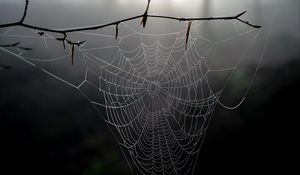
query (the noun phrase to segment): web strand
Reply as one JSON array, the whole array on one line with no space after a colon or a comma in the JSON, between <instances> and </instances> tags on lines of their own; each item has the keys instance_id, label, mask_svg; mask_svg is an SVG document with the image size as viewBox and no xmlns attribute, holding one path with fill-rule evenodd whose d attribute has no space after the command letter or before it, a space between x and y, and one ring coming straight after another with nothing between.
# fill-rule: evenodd
<instances>
[{"instance_id":1,"label":"web strand","mask_svg":"<svg viewBox=\"0 0 300 175\"><path fill-rule=\"evenodd\" d=\"M94 32L82 32L74 33L85 38L96 38L111 44L102 46L95 44L89 44L75 48L74 66L78 66L78 74L83 80L75 80L66 76L63 70L67 68L67 64L61 65L56 63L69 63L71 48L59 50L54 57L45 55L37 49L30 51L21 51L14 48L0 48L1 50L17 57L57 79L80 91L93 104L104 120L111 129L116 139L120 145L133 172L137 171L142 174L192 174L204 136L206 132L213 112L217 104L222 104L219 100L227 83L232 79L230 75L225 78L225 82L220 85L217 90L212 87L210 75L215 73L226 74L234 73L261 31L251 29L241 32L238 28L234 34L219 41L213 41L198 33L202 24L194 22L191 28L187 50L185 43L185 31L180 31L169 33L157 34L137 32L126 23L119 23L119 29L123 27L130 29L127 34L119 34L116 42L114 34L110 35L105 34L100 31ZM229 67L215 68L209 64L209 57L219 45L228 43L234 40L249 36L254 40L249 40L246 48L238 59L236 64ZM25 38L39 45L41 50L53 49L57 42L54 36L47 34L42 37L33 33L30 37L13 32L13 27L2 34L0 39L13 37L18 39ZM163 37L169 37L167 41L168 45L164 44ZM237 29L238 24L228 22ZM206 47L201 52L198 47ZM69 71L74 71L73 67L68 67ZM147 41L146 37L150 37L152 41ZM58 66L66 66L62 68Z\"/></svg>"}]
</instances>

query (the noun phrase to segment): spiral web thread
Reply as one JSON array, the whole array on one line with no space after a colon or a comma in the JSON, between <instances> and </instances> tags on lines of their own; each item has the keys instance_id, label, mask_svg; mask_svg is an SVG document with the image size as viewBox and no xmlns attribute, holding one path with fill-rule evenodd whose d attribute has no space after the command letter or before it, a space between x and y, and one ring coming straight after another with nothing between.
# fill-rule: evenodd
<instances>
[{"instance_id":1,"label":"spiral web thread","mask_svg":"<svg viewBox=\"0 0 300 175\"><path fill-rule=\"evenodd\" d=\"M0 40L19 40L32 46L33 51L26 51L15 48L0 48L3 50L23 60L53 77L75 88L88 98L108 125L119 144L133 172L143 174L192 174L198 157L199 151L210 121L211 116L227 83L242 61L261 30L238 26L232 22L224 22L236 28L234 34L219 41L213 41L202 35L199 28L206 23L200 22L193 22L188 43L186 48L186 30L171 33L157 34L142 33L135 29L128 22L120 24L120 35L115 41L114 27L90 32L76 32L71 36L80 40L87 39L86 45L75 49L74 67L70 64L71 50L70 46L64 50L56 39L55 34L47 33L43 36L37 35L38 31L15 27L2 31ZM247 45L241 53L237 61L232 66L215 69L210 67L208 63L208 55L215 51L215 48L226 43L244 37L249 37ZM229 74L223 84L219 85L217 90L213 90L209 75L214 73Z\"/></svg>"}]
</instances>

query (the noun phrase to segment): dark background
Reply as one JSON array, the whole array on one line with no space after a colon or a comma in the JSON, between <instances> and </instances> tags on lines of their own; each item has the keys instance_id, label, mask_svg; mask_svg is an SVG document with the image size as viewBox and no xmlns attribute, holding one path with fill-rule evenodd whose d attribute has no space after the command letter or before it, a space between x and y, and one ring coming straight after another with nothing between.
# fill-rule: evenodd
<instances>
[{"instance_id":1,"label":"dark background","mask_svg":"<svg viewBox=\"0 0 300 175\"><path fill-rule=\"evenodd\" d=\"M90 104L88 100L82 97L79 92L58 81L55 85L47 81L52 78L23 63L15 64L13 69L8 71L1 71L0 79L2 83L0 89L1 103L0 107L1 115L0 131L1 135L1 171L11 174L21 173L40 174L85 174L89 175L98 174L130 174L127 164L111 134ZM218 106L216 109L200 154L196 172L216 173L217 172L243 174L247 172L276 172L280 170L288 171L293 167L292 163L295 156L292 150L298 137L292 137L296 132L298 124L294 122L298 116L298 105L300 82L300 62L297 58L279 67L272 68L262 67L258 73L258 78L255 82L246 101L236 110L226 110ZM11 73L20 69L34 73L43 78L36 82L24 73L17 74ZM34 83L31 89L24 89L19 85L24 85ZM72 99L61 98L61 94L65 94ZM78 108L82 110L73 110Z\"/></svg>"},{"instance_id":2,"label":"dark background","mask_svg":"<svg viewBox=\"0 0 300 175\"><path fill-rule=\"evenodd\" d=\"M112 135L89 101L76 90L33 67L0 51L0 62L13 67L9 70L0 70L0 163L0 174L40 174L47 175L60 174L85 175L108 174L132 174L119 148ZM196 166L195 174L213 174L217 173L230 174L242 174L264 172L268 174L283 171L287 174L294 168L293 161L296 156L293 148L299 136L295 136L298 125L296 121L299 115L300 79L299 34L284 32L278 33L272 39L268 47L265 62L259 70L253 85L245 101L237 110L226 110L220 106L216 108ZM236 103L237 99L232 97L240 95L228 92L221 97L228 104ZM284 25L291 23L286 20L279 26L283 29L294 27ZM249 65L246 69L252 73L256 65ZM299 28L298 24L292 26Z\"/></svg>"}]
</instances>

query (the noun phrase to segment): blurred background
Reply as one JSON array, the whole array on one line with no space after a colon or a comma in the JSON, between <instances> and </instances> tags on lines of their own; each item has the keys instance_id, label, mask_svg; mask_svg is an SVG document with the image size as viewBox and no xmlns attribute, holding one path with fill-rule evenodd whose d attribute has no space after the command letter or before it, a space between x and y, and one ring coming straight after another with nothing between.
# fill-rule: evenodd
<instances>
[{"instance_id":1,"label":"blurred background","mask_svg":"<svg viewBox=\"0 0 300 175\"><path fill-rule=\"evenodd\" d=\"M238 0L223 1L219 0L188 0L170 0L166 1L152 0L150 12L156 14L191 17L200 16L220 16L236 14L245 10L249 12L242 18L249 19L252 23L262 25L265 33L264 37L269 36L262 64L246 99L238 109L232 110L223 109L219 104L216 108L196 166L195 174L221 173L245 174L251 172L276 172L280 170L288 171L293 168L292 161L295 153L292 148L297 137L291 136L297 132L294 120L298 117L298 103L300 83L299 26L299 0L246 0L242 2ZM0 155L1 165L0 174L13 174L22 173L51 175L56 174L92 175L101 174L132 174L118 146L106 125L86 98L78 91L9 54L0 50L0 64L11 66L11 70L0 70ZM27 17L28 23L53 28L74 27L108 22L143 13L146 2L139 0L91 0L87 1L79 0L52 1L40 0L31 0L29 13ZM6 23L20 18L24 4L24 0L0 0L0 23ZM244 89L234 88L226 88L221 100L226 104L235 104L244 93ZM251 77L257 66L258 57L256 57L243 68L243 72ZM233 79L232 84L250 80L241 74ZM0 40L0 44L5 44L5 40Z\"/></svg>"}]
</instances>

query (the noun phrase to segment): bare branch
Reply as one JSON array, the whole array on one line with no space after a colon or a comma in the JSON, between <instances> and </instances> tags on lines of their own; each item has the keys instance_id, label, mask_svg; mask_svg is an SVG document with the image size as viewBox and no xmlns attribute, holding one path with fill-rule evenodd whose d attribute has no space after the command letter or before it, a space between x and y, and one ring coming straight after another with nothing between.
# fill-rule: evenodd
<instances>
[{"instance_id":1,"label":"bare branch","mask_svg":"<svg viewBox=\"0 0 300 175\"><path fill-rule=\"evenodd\" d=\"M189 24L186 39L186 45L188 42L190 27L192 21L198 21L221 20L236 20L249 26L255 28L261 28L261 26L251 24L250 22L241 19L239 18L247 12L245 11L235 16L215 17L192 18L181 18L169 16L155 15L149 15L148 13L150 5L151 0L148 0L147 6L145 12L141 15L139 15L128 18L113 22L105 24L97 25L86 27L81 27L62 30L46 28L32 25L24 23L27 13L29 6L29 0L25 0L25 6L22 18L17 22L10 23L6 24L0 24L0 28L12 27L15 26L20 26L31 29L39 30L38 34L42 36L46 32L50 32L60 34L64 37L55 39L62 42L64 48L66 48L66 42L71 46L72 54L72 63L73 65L74 50L75 46L80 46L86 41L77 42L73 42L67 39L67 34L74 32L77 32L91 30L95 30L115 25L116 27L116 31L115 38L117 39L119 31L119 24L123 22L134 20L142 17L141 24L144 28L146 26L147 18L156 18L173 20L182 21L189 21ZM22 47L18 46L20 42L9 45L0 45L0 47L16 47L23 50L31 50L31 48Z\"/></svg>"},{"instance_id":2,"label":"bare branch","mask_svg":"<svg viewBox=\"0 0 300 175\"><path fill-rule=\"evenodd\" d=\"M261 26L254 25L248 22L241 19L239 18L246 13L246 11L235 16L225 17L214 17L194 18L181 18L168 16L154 15L150 15L149 16L148 11L150 4L150 0L148 0L148 2L146 10L143 14L113 22L101 25L98 25L86 27L82 27L63 30L52 29L35 26L23 23L26 16L26 12L28 9L28 0L26 0L26 4L25 8L24 15L20 21L18 22L0 25L0 29L1 28L16 26L22 26L27 28L34 29L46 32L50 32L62 34L67 34L67 33L83 31L90 30L94 30L104 28L110 26L116 25L123 22L130 21L135 19L148 17L155 18L168 19L172 20L185 21L193 21L214 20L237 20L251 27L256 28L261 28ZM147 21L145 21L141 24L145 25Z\"/></svg>"},{"instance_id":3,"label":"bare branch","mask_svg":"<svg viewBox=\"0 0 300 175\"><path fill-rule=\"evenodd\" d=\"M148 17L156 18L160 18L173 20L184 21L202 21L219 20L237 20L254 28L261 28L261 26L250 24L250 23L239 18L241 16L246 13L246 11L242 13L235 16L223 17L211 17L195 18L181 18L168 16L152 15L148 15Z\"/></svg>"}]
</instances>

